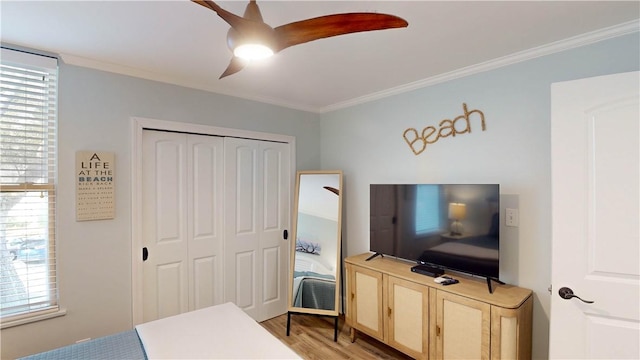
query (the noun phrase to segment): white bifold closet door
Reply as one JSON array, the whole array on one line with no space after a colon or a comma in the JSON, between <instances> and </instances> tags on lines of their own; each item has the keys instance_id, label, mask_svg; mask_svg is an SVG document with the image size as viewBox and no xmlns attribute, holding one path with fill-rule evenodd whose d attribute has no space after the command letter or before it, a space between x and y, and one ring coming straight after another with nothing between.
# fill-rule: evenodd
<instances>
[{"instance_id":1,"label":"white bifold closet door","mask_svg":"<svg viewBox=\"0 0 640 360\"><path fill-rule=\"evenodd\" d=\"M290 240L284 240L283 231L288 230L290 215L290 163L289 144L233 138L225 138L225 267L225 300L234 302L257 321L262 321L282 314L286 311L288 262L289 254L288 245Z\"/></svg>"},{"instance_id":2,"label":"white bifold closet door","mask_svg":"<svg viewBox=\"0 0 640 360\"><path fill-rule=\"evenodd\" d=\"M232 300L258 321L282 314L286 311L286 292L288 261L288 241L283 240L282 233L289 225L290 183L289 144L262 141L147 130L143 132L143 176L142 237L149 256L143 264L143 321L145 322Z\"/></svg>"},{"instance_id":3,"label":"white bifold closet door","mask_svg":"<svg viewBox=\"0 0 640 360\"><path fill-rule=\"evenodd\" d=\"M216 304L223 303L223 263L222 259L223 243L223 138L219 137L144 130L143 135L143 241L149 255L143 266L144 278L144 302L143 321L145 322Z\"/></svg>"}]
</instances>

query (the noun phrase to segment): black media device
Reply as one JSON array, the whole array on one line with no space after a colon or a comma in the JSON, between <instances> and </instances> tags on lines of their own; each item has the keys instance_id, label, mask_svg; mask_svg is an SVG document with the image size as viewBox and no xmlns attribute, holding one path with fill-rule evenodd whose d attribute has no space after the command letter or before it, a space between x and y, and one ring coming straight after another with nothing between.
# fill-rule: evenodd
<instances>
[{"instance_id":1,"label":"black media device","mask_svg":"<svg viewBox=\"0 0 640 360\"><path fill-rule=\"evenodd\" d=\"M424 265L418 264L420 265L413 266L411 269L412 272L414 272L433 277L438 277L444 274L444 270L435 267Z\"/></svg>"},{"instance_id":2,"label":"black media device","mask_svg":"<svg viewBox=\"0 0 640 360\"><path fill-rule=\"evenodd\" d=\"M411 271L436 277L448 270L456 271L486 278L490 293L492 292L491 281L499 282L499 259L500 236L499 231L500 193L499 184L370 184L370 251L380 255L389 255L418 263Z\"/></svg>"}]
</instances>

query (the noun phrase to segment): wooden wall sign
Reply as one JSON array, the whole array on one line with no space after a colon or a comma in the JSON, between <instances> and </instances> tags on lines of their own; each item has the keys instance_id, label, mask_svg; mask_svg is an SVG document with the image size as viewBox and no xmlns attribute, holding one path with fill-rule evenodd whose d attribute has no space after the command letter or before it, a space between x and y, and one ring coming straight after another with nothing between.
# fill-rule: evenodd
<instances>
[{"instance_id":1,"label":"wooden wall sign","mask_svg":"<svg viewBox=\"0 0 640 360\"><path fill-rule=\"evenodd\" d=\"M115 155L111 152L79 151L76 154L76 178L77 182L76 191L76 220L81 221L111 219L115 218L115 193L114 189L115 179Z\"/></svg>"},{"instance_id":2,"label":"wooden wall sign","mask_svg":"<svg viewBox=\"0 0 640 360\"><path fill-rule=\"evenodd\" d=\"M480 122L482 131L486 131L485 117L482 111L476 109L469 111L465 102L462 105L464 113L452 120L448 119L443 119L438 125L438 129L434 126L428 126L422 129L421 134L414 128L409 128L404 131L403 137L406 142L415 155L419 155L426 149L428 144L435 144L439 139L464 134L471 133L472 129L472 123L471 118L474 113L478 115L476 117Z\"/></svg>"}]
</instances>

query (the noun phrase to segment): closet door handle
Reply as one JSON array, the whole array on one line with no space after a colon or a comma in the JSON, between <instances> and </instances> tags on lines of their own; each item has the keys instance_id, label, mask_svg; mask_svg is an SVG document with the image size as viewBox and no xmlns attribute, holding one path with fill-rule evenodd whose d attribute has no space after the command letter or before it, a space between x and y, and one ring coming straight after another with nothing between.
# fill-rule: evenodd
<instances>
[{"instance_id":1,"label":"closet door handle","mask_svg":"<svg viewBox=\"0 0 640 360\"><path fill-rule=\"evenodd\" d=\"M286 240L288 239L288 230L285 229L283 232L283 239Z\"/></svg>"},{"instance_id":2,"label":"closet door handle","mask_svg":"<svg viewBox=\"0 0 640 360\"><path fill-rule=\"evenodd\" d=\"M145 261L148 259L148 251L147 247L143 247L142 252L142 260Z\"/></svg>"}]
</instances>

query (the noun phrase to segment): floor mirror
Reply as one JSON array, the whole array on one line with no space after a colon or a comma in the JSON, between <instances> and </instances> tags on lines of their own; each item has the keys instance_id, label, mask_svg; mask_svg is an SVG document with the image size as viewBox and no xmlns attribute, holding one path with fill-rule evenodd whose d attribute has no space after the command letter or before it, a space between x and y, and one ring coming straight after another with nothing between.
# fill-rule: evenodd
<instances>
[{"instance_id":1,"label":"floor mirror","mask_svg":"<svg viewBox=\"0 0 640 360\"><path fill-rule=\"evenodd\" d=\"M291 314L299 314L335 317L334 341L337 341L339 305L341 284L341 243L343 180L342 172L338 170L331 171L298 171L297 176L293 218L293 231L291 245L288 300L287 336L289 336L291 319Z\"/></svg>"}]
</instances>

